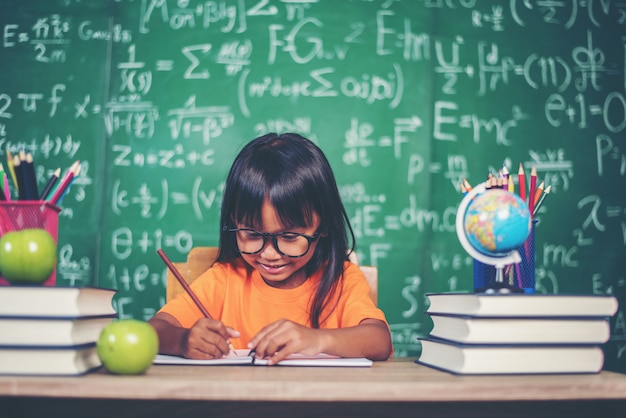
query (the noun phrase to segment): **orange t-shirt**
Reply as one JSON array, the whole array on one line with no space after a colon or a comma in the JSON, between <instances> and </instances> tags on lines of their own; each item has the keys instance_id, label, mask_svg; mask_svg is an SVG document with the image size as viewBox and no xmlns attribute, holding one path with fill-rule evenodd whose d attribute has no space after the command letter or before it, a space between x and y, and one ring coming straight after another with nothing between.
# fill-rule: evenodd
<instances>
[{"instance_id":1,"label":"orange t-shirt","mask_svg":"<svg viewBox=\"0 0 626 418\"><path fill-rule=\"evenodd\" d=\"M244 262L231 263L216 263L191 284L191 288L213 318L221 320L224 324L240 331L241 337L231 340L235 348L246 348L249 341L265 326L280 319L286 319L309 327L309 307L312 296L321 277L321 271L316 272L300 286L294 289L277 289L267 285L256 270L248 268ZM342 293L336 308L319 328L341 328L355 326L365 319L377 319L386 322L385 315L373 302L369 296L369 287L361 270L354 264L347 262L345 268ZM189 328L203 316L187 293L183 293L166 304L159 312L165 312L176 318L184 328ZM321 315L321 320L327 316Z\"/></svg>"}]
</instances>

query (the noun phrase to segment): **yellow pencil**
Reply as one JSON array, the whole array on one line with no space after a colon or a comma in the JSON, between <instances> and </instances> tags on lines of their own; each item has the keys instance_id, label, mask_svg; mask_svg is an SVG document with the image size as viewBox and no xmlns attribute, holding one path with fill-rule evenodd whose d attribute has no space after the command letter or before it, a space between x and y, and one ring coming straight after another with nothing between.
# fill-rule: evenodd
<instances>
[{"instance_id":1,"label":"yellow pencil","mask_svg":"<svg viewBox=\"0 0 626 418\"><path fill-rule=\"evenodd\" d=\"M7 165L13 182L16 190L17 191L19 192L19 188L15 172L13 158L9 150L7 148L6 152L7 158Z\"/></svg>"}]
</instances>

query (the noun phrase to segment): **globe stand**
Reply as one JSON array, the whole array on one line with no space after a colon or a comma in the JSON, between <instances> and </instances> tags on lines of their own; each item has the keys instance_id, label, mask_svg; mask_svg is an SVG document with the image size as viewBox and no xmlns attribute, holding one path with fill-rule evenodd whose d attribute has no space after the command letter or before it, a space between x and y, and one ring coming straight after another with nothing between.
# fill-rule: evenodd
<instances>
[{"instance_id":1,"label":"globe stand","mask_svg":"<svg viewBox=\"0 0 626 418\"><path fill-rule=\"evenodd\" d=\"M514 250L508 253L495 255L488 255L479 251L471 245L465 233L464 222L465 214L469 205L478 194L485 192L487 183L486 182L475 186L463 199L459 205L456 215L456 229L457 235L461 244L467 253L475 260L481 263L494 266L496 271L495 282L487 287L479 289L476 292L495 293L523 293L523 290L516 286L508 284L504 279L504 269L507 265L516 264L522 262L521 257L518 251Z\"/></svg>"}]
</instances>

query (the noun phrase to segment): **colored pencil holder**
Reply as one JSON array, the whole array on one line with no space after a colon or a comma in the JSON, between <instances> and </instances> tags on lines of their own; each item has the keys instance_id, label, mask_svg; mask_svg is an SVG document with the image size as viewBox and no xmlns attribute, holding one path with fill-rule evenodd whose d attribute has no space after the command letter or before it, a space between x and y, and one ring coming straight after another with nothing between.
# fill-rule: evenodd
<instances>
[{"instance_id":1,"label":"colored pencil holder","mask_svg":"<svg viewBox=\"0 0 626 418\"><path fill-rule=\"evenodd\" d=\"M507 284L515 286L530 294L535 293L535 280L536 276L535 265L535 229L538 221L532 219L530 234L518 251L521 257L521 261L519 264L507 265L504 270L504 279ZM488 265L475 260L473 263L474 287L474 291L479 291L489 287L495 284L496 270L494 266Z\"/></svg>"},{"instance_id":2,"label":"colored pencil holder","mask_svg":"<svg viewBox=\"0 0 626 418\"><path fill-rule=\"evenodd\" d=\"M0 237L9 232L33 228L45 229L54 239L58 245L58 221L61 208L44 201L4 201L0 203ZM56 266L48 279L42 284L53 286L56 282ZM0 276L0 285L7 285L8 283L5 279Z\"/></svg>"}]
</instances>

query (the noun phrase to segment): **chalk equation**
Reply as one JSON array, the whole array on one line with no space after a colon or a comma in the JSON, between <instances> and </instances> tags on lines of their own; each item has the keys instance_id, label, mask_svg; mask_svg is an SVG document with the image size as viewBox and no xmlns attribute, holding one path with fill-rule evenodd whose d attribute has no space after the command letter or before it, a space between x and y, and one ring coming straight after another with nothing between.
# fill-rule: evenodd
<instances>
[{"instance_id":1,"label":"chalk equation","mask_svg":"<svg viewBox=\"0 0 626 418\"><path fill-rule=\"evenodd\" d=\"M38 161L37 182L42 186L55 170L80 159L82 168L59 215L59 282L68 285L101 285L119 289L115 302L120 317L149 318L164 302L166 271L154 252L162 247L181 260L193 246L218 243L221 197L230 163L246 141L267 132L296 131L312 139L325 151L338 179L340 192L355 234L360 262L379 267L379 302L391 323L396 355L413 355L420 349L416 338L428 334L425 292L470 290L473 260L460 248L455 231L456 210L463 195L462 180L475 185L505 168L514 176L519 164L552 189L536 216L536 292L609 293L624 276L621 260L626 246L626 155L623 136L626 126L626 3L622 1L458 0L267 0L233 1L119 0L115 4L34 0L18 7L18 0L0 0L0 157L28 148Z\"/></svg>"}]
</instances>

